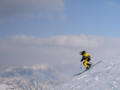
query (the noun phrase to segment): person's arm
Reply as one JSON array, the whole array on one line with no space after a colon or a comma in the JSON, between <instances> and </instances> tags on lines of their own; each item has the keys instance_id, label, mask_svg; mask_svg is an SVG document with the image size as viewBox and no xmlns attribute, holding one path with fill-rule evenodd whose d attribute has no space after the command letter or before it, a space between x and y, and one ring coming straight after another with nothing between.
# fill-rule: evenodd
<instances>
[{"instance_id":1,"label":"person's arm","mask_svg":"<svg viewBox=\"0 0 120 90\"><path fill-rule=\"evenodd\" d=\"M82 56L81 63L84 59L85 61L85 56Z\"/></svg>"}]
</instances>

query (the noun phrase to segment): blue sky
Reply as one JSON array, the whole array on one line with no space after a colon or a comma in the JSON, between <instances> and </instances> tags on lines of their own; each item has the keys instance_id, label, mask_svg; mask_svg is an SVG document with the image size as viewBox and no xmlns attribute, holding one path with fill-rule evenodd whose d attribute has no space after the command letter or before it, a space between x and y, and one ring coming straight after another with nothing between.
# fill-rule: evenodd
<instances>
[{"instance_id":1,"label":"blue sky","mask_svg":"<svg viewBox=\"0 0 120 90\"><path fill-rule=\"evenodd\" d=\"M100 60L104 60L109 58L115 55L120 54L120 48L119 50L120 42L120 1L118 0L62 0L0 0L0 56L0 72L5 70L10 67L14 67L31 66L40 63L46 63L54 65L67 64L72 64L74 63L76 67L81 57L78 53L82 50L86 50L91 56L94 63ZM6 62L10 62L7 65Z\"/></svg>"},{"instance_id":2,"label":"blue sky","mask_svg":"<svg viewBox=\"0 0 120 90\"><path fill-rule=\"evenodd\" d=\"M49 12L50 16L51 14L52 19L50 19L47 11L43 8L44 9L36 10L40 8L36 8L32 10L31 8L27 10L34 15L32 16L34 17L30 17L26 15L25 18L23 15L23 17L18 14L23 13L20 9L15 9L19 11L16 12L12 11L13 13L14 14L10 14L7 10L5 10L8 15L4 16L1 16L0 31L1 31L0 36L1 40L2 39L6 38L7 35L16 35L24 34L29 36L33 36L43 38L47 36L64 35L78 35L82 34L89 35L95 35L109 37L119 37L120 21L120 1L118 0L102 0L98 1L94 0L88 1L90 0L62 0L64 1L60 0L63 2L64 6L59 8L61 9L59 10L54 11L54 9L50 11ZM40 17L38 18L35 14L41 12L39 13L43 14L43 11L47 12L44 16L45 17ZM59 17L58 13L60 13L61 15L61 11L64 16L64 20L61 20ZM16 7L18 6L14 6L14 8ZM14 2L14 0L11 1ZM27 8L27 7L28 6L24 7ZM23 6L19 7L20 8ZM4 7L3 10L4 12Z\"/></svg>"}]
</instances>

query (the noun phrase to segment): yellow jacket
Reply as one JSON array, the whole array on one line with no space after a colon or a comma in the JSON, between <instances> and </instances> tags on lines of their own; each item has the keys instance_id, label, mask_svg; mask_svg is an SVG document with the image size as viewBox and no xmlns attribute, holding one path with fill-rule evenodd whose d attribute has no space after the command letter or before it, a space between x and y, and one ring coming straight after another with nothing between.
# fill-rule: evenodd
<instances>
[{"instance_id":1,"label":"yellow jacket","mask_svg":"<svg viewBox=\"0 0 120 90\"><path fill-rule=\"evenodd\" d=\"M82 53L82 57L81 61L85 60L86 58L90 58L90 56L87 52L83 51Z\"/></svg>"}]
</instances>

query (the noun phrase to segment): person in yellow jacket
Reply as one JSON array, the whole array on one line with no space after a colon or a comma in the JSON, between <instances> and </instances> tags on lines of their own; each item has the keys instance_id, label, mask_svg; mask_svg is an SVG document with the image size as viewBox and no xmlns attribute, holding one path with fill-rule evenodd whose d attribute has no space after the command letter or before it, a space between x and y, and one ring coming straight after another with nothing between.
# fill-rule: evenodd
<instances>
[{"instance_id":1,"label":"person in yellow jacket","mask_svg":"<svg viewBox=\"0 0 120 90\"><path fill-rule=\"evenodd\" d=\"M85 61L84 60L83 64L86 68L87 71L91 66L92 64L87 63L91 60L91 59L90 55L86 52L85 51L81 51L80 54L81 55L82 55L81 63L84 59Z\"/></svg>"}]
</instances>

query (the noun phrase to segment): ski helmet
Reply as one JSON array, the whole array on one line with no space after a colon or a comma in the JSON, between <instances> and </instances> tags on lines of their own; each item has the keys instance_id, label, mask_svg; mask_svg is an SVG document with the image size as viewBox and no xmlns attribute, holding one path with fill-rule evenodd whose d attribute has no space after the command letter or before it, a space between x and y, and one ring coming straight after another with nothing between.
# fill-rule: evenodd
<instances>
[{"instance_id":1,"label":"ski helmet","mask_svg":"<svg viewBox=\"0 0 120 90\"><path fill-rule=\"evenodd\" d=\"M84 51L82 51L81 50L80 55L82 55L86 52Z\"/></svg>"}]
</instances>

